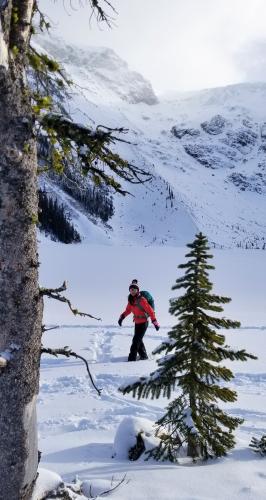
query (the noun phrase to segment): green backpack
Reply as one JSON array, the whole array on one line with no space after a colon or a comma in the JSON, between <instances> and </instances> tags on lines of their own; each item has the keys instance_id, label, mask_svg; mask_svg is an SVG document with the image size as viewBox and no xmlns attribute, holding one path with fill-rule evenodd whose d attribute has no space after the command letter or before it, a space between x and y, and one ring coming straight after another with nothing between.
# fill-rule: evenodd
<instances>
[{"instance_id":1,"label":"green backpack","mask_svg":"<svg viewBox=\"0 0 266 500\"><path fill-rule=\"evenodd\" d=\"M154 300L151 294L147 291L140 291L140 296L145 298L149 304L152 308L154 311L155 309L155 305ZM128 298L129 303L131 297L129 293Z\"/></svg>"},{"instance_id":2,"label":"green backpack","mask_svg":"<svg viewBox=\"0 0 266 500\"><path fill-rule=\"evenodd\" d=\"M152 308L154 311L155 309L155 305L154 300L151 294L147 291L140 291L140 295L146 299L149 304Z\"/></svg>"}]
</instances>

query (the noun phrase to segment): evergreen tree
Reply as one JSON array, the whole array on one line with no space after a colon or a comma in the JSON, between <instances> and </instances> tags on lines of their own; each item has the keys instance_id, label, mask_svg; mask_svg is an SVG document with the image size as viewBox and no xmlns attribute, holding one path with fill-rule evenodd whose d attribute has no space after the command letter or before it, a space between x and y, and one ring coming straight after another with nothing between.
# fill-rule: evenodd
<instances>
[{"instance_id":1,"label":"evergreen tree","mask_svg":"<svg viewBox=\"0 0 266 500\"><path fill-rule=\"evenodd\" d=\"M43 298L38 281L38 260L36 230L38 207L38 193L37 172L52 170L63 172L65 165L78 162L84 173L95 183L109 186L117 193L126 194L125 183L142 183L151 179L149 173L123 159L113 149L114 144L125 141L122 136L126 131L122 126L114 129L103 126L91 127L76 122L64 112L57 96L65 93L71 84L59 63L46 53L40 52L31 41L37 29L44 30L49 28L49 22L39 9L38 0L0 0L0 197L0 322L1 326L0 343L0 353L11 353L5 367L1 367L0 386L1 401L0 424L0 469L1 499L30 500L37 476L38 458L36 417L36 404L38 392L42 329ZM113 12L110 0L88 0L86 3L99 20L110 25L111 19L105 12L105 6ZM37 164L37 142L40 135L45 135L50 146L49 161Z\"/></svg>"},{"instance_id":2,"label":"evergreen tree","mask_svg":"<svg viewBox=\"0 0 266 500\"><path fill-rule=\"evenodd\" d=\"M148 377L143 377L138 381L120 389L124 394L132 392L134 397L143 398L159 398L161 394L169 399L173 389L178 389L178 397L169 404L163 417L158 420L156 433L160 438L160 445L152 450L148 455L158 459L177 461L178 451L183 443L187 445L187 456L205 458L222 456L235 445L233 432L243 420L228 415L217 406L217 401L234 402L237 398L236 392L224 386L219 386L219 381L229 382L233 377L231 370L219 363L227 359L244 361L248 358L257 359L243 350L234 350L225 344L225 336L216 331L220 329L239 328L240 322L218 317L218 313L224 311L221 305L230 302L230 298L219 296L211 293L212 285L208 277L208 270L215 268L206 262L213 256L208 253L209 249L206 238L200 232L193 243L187 245L191 250L186 256L189 260L177 267L185 270L185 274L176 280L173 290L185 289L184 295L170 300L170 313L178 317L179 321L168 334L168 338L153 353L166 353L158 362L159 368ZM209 310L215 315L209 315Z\"/></svg>"},{"instance_id":3,"label":"evergreen tree","mask_svg":"<svg viewBox=\"0 0 266 500\"><path fill-rule=\"evenodd\" d=\"M253 437L249 446L257 453L258 453L263 456L266 456L266 434L262 435L260 439Z\"/></svg>"},{"instance_id":4,"label":"evergreen tree","mask_svg":"<svg viewBox=\"0 0 266 500\"><path fill-rule=\"evenodd\" d=\"M39 226L40 230L45 232L45 234L50 234L55 241L59 241L67 244L81 241L80 235L74 227L65 211L63 204L59 205L57 199L53 200L52 197L47 196L46 192L40 189L39 192Z\"/></svg>"}]
</instances>

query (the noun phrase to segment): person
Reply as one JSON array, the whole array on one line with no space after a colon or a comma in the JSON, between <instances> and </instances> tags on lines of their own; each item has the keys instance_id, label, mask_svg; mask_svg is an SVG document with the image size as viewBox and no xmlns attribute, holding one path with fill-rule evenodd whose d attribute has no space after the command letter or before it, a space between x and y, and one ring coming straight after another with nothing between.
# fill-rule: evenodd
<instances>
[{"instance_id":1,"label":"person","mask_svg":"<svg viewBox=\"0 0 266 500\"><path fill-rule=\"evenodd\" d=\"M155 329L158 331L160 327L156 319L154 310L153 309L148 302L145 297L141 296L137 280L132 280L132 282L129 286L129 290L128 303L125 310L120 316L118 322L119 326L122 326L123 319L132 312L134 316L133 320L135 324L135 329L128 359L128 361L136 361L138 354L141 360L149 359L143 342L143 338L148 327L148 318L150 317Z\"/></svg>"}]
</instances>

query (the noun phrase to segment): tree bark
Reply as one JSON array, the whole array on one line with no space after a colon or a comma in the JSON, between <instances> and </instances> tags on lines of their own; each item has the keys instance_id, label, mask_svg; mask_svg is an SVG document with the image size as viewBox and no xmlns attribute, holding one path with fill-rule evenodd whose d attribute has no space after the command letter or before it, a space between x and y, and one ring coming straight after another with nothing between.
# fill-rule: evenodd
<instances>
[{"instance_id":1,"label":"tree bark","mask_svg":"<svg viewBox=\"0 0 266 500\"><path fill-rule=\"evenodd\" d=\"M23 64L9 61L7 65L0 60L0 109L0 352L7 360L7 364L0 372L0 396L1 400L0 423L0 500L29 500L36 480L38 461L36 414L36 396L38 392L40 351L41 347L42 301L39 293L38 278L38 261L36 231L36 224L38 211L37 196L37 167L36 146L33 130L32 113L26 85Z\"/></svg>"}]
</instances>

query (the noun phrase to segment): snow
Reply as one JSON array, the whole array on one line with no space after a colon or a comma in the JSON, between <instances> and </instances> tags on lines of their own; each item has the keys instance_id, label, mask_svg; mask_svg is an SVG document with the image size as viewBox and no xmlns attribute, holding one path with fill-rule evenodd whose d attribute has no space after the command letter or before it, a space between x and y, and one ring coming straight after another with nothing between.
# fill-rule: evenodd
<instances>
[{"instance_id":1,"label":"snow","mask_svg":"<svg viewBox=\"0 0 266 500\"><path fill-rule=\"evenodd\" d=\"M198 434L198 432L195 426L195 424L192 418L191 413L191 408L189 407L183 411L183 419L185 424L190 430L193 434Z\"/></svg>"},{"instance_id":2,"label":"snow","mask_svg":"<svg viewBox=\"0 0 266 500\"><path fill-rule=\"evenodd\" d=\"M63 482L61 477L57 474L56 473L46 469L40 467L38 470L38 476L32 496L32 500L42 500L46 494L56 489Z\"/></svg>"},{"instance_id":3,"label":"snow","mask_svg":"<svg viewBox=\"0 0 266 500\"><path fill-rule=\"evenodd\" d=\"M86 485L82 495L92 486L97 494L114 480L119 482L126 473L127 481L109 495L116 500L185 500L213 500L213 491L217 500L261 500L265 498L265 462L248 447L252 436L260 437L266 430L266 370L264 353L266 349L265 305L266 287L264 274L266 253L262 251L215 250L213 262L217 269L210 274L215 291L232 297L232 302L225 307L224 315L242 321L244 328L224 332L227 344L235 348L243 348L258 356L258 360L226 362L236 375L229 385L239 394L236 402L220 406L229 413L246 419L236 432L237 446L226 458L193 465L184 457L177 466L167 462L144 461L144 457L132 463L126 457L126 451L133 441L129 433L141 428L147 429L149 433L153 423L161 417L169 401L163 398L138 400L121 394L117 389L151 373L157 369L156 359L160 356L151 354L158 345L168 340L167 333L174 320L168 313L169 299L177 294L170 289L181 271L176 268L183 260L188 248L121 246L111 246L95 244L63 245L42 238L40 245L42 286L56 286L66 279L70 287L65 293L79 309L101 315L102 323L72 316L60 302L47 301L45 307L45 325L58 324L60 328L45 332L43 340L45 346L56 347L68 345L88 360L97 387L103 390L100 398L92 388L83 364L80 360L42 356L40 390L38 400L39 448L42 452L41 466L60 474L64 481L69 482L77 478ZM151 324L144 338L149 357L148 361L126 362L134 328L129 316L121 328L117 324L117 320L126 303L128 287L133 277L138 278L142 287L152 292L156 302L156 313L162 327L157 333ZM119 453L113 459L114 449Z\"/></svg>"},{"instance_id":4,"label":"snow","mask_svg":"<svg viewBox=\"0 0 266 500\"><path fill-rule=\"evenodd\" d=\"M17 344L13 343L11 343L9 348L4 351L1 351L0 354L0 368L4 368L7 364L12 358L12 353L15 351L19 350L20 348Z\"/></svg>"},{"instance_id":5,"label":"snow","mask_svg":"<svg viewBox=\"0 0 266 500\"><path fill-rule=\"evenodd\" d=\"M118 482L120 481L112 479L112 481L104 479L96 479L92 480L82 481L81 489L82 493L87 497L85 498L90 498L100 496L105 494L112 488L118 487Z\"/></svg>"},{"instance_id":6,"label":"snow","mask_svg":"<svg viewBox=\"0 0 266 500\"><path fill-rule=\"evenodd\" d=\"M145 450L148 451L154 447L159 444L159 439L154 436L155 431L154 422L142 417L125 417L121 422L118 427L114 438L113 457L117 459L128 459L128 453L131 448L136 444L136 436L140 433L144 442Z\"/></svg>"},{"instance_id":7,"label":"snow","mask_svg":"<svg viewBox=\"0 0 266 500\"><path fill-rule=\"evenodd\" d=\"M3 29L2 26L2 19L0 19L0 67L2 66L6 69L8 69L8 50L7 45L4 39Z\"/></svg>"}]
</instances>

